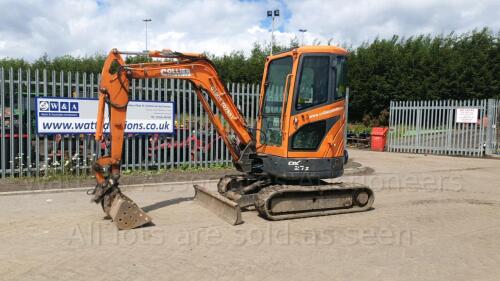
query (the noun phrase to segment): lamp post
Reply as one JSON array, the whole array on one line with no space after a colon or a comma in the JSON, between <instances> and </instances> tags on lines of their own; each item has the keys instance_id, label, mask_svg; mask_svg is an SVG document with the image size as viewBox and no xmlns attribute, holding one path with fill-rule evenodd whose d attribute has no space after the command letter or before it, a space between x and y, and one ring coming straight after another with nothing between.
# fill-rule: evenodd
<instances>
[{"instance_id":1,"label":"lamp post","mask_svg":"<svg viewBox=\"0 0 500 281\"><path fill-rule=\"evenodd\" d=\"M274 23L275 17L279 17L279 9L274 9L276 10L268 10L267 13L267 17L271 17L272 19L272 25L271 42L271 47L270 54L271 56L273 52L274 40L274 33L275 25Z\"/></svg>"},{"instance_id":2,"label":"lamp post","mask_svg":"<svg viewBox=\"0 0 500 281\"><path fill-rule=\"evenodd\" d=\"M304 46L304 35L306 31L307 33L307 29L299 29L299 31L301 34L301 45Z\"/></svg>"},{"instance_id":3,"label":"lamp post","mask_svg":"<svg viewBox=\"0 0 500 281\"><path fill-rule=\"evenodd\" d=\"M147 30L148 23L152 21L150 18L149 19L145 19L141 20L145 23L145 50L148 51L148 28Z\"/></svg>"}]
</instances>

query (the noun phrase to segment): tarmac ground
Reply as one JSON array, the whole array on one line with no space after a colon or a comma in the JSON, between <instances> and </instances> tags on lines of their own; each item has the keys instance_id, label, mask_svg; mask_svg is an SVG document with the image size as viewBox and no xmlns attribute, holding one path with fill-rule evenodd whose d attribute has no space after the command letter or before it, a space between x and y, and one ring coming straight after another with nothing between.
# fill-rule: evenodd
<instances>
[{"instance_id":1,"label":"tarmac ground","mask_svg":"<svg viewBox=\"0 0 500 281\"><path fill-rule=\"evenodd\" d=\"M500 273L500 161L495 159L482 159L390 153L350 150L350 156L359 172L346 172L346 176L333 180L368 184L375 191L375 202L372 209L366 212L273 222L264 220L253 211L243 212L243 225L231 226L193 201L193 182L215 189L216 179L200 179L125 187L123 191L152 217L155 225L127 231L118 231L112 222L104 219L100 206L89 203L89 198L83 190L77 189L72 192L4 194L0 196L0 279L5 280L356 280L498 280Z\"/></svg>"}]
</instances>

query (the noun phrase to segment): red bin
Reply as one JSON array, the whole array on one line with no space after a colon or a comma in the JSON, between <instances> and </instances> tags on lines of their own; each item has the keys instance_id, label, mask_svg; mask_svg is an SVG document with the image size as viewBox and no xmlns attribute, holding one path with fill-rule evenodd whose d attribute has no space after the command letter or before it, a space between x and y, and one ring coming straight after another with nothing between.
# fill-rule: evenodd
<instances>
[{"instance_id":1,"label":"red bin","mask_svg":"<svg viewBox=\"0 0 500 281\"><path fill-rule=\"evenodd\" d=\"M388 127L373 127L371 133L371 150L374 151L384 151L388 131Z\"/></svg>"}]
</instances>

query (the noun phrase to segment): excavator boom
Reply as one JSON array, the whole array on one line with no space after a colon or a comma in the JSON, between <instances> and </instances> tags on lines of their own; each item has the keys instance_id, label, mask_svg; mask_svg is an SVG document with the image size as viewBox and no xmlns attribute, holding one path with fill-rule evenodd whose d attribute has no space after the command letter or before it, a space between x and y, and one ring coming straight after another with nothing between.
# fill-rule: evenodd
<instances>
[{"instance_id":1,"label":"excavator boom","mask_svg":"<svg viewBox=\"0 0 500 281\"><path fill-rule=\"evenodd\" d=\"M105 61L101 78L95 139L102 142L106 104L108 108L111 144L111 154L98 159L93 166L97 183L96 187L88 193L93 195L93 201L101 204L105 213L115 221L120 229L129 229L151 222L151 218L145 213L129 198L122 194L118 186L120 171L127 106L129 101L129 83L131 79L162 78L187 80L193 83L196 94L211 122L229 150L236 168L241 171L248 172L250 168L248 161L248 155L255 152L255 142L241 113L236 106L224 85L220 80L214 66L204 55L189 53L179 53L168 50L160 51L153 51L146 54L150 57L165 60L163 61L135 64L125 64L121 54L144 55L144 53L132 52L123 52L113 49ZM227 131L219 117L215 114L202 92L207 93L231 128L238 140L237 144L229 138L231 133ZM228 213L234 213L230 203ZM219 200L222 205L228 200ZM202 192L197 190L196 195Z\"/></svg>"}]
</instances>

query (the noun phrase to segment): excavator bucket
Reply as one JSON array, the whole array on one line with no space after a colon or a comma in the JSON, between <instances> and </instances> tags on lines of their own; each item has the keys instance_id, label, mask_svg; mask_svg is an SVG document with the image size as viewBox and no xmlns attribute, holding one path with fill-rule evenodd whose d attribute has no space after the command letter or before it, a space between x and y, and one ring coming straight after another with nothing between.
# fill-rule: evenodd
<instances>
[{"instance_id":1,"label":"excavator bucket","mask_svg":"<svg viewBox=\"0 0 500 281\"><path fill-rule=\"evenodd\" d=\"M234 202L218 193L210 191L204 187L198 185L194 185L195 193L194 201L197 202L227 222L232 225L237 225L242 223L241 213L241 209L238 203Z\"/></svg>"},{"instance_id":2,"label":"excavator bucket","mask_svg":"<svg viewBox=\"0 0 500 281\"><path fill-rule=\"evenodd\" d=\"M120 230L124 230L136 228L151 222L151 218L134 202L131 199L120 192L118 192L113 199L108 213L111 218L115 223Z\"/></svg>"}]
</instances>

